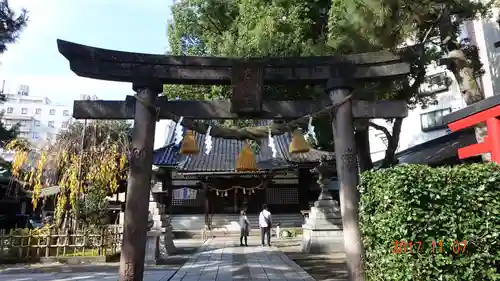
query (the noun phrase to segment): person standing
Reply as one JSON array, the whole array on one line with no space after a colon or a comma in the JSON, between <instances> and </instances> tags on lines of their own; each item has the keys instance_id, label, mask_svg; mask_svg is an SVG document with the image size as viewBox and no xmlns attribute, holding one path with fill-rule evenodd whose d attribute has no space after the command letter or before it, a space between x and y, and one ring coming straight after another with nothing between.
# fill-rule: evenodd
<instances>
[{"instance_id":1,"label":"person standing","mask_svg":"<svg viewBox=\"0 0 500 281\"><path fill-rule=\"evenodd\" d=\"M263 210L260 212L259 217L259 223L261 234L261 245L265 247L265 236L267 236L267 245L271 247L271 229L272 225L271 214L268 209L266 204L263 205Z\"/></svg>"},{"instance_id":2,"label":"person standing","mask_svg":"<svg viewBox=\"0 0 500 281\"><path fill-rule=\"evenodd\" d=\"M239 225L240 223L240 246L248 246L247 242L247 238L249 234L250 224L245 211L243 209L240 214ZM243 239L245 243L243 245Z\"/></svg>"}]
</instances>

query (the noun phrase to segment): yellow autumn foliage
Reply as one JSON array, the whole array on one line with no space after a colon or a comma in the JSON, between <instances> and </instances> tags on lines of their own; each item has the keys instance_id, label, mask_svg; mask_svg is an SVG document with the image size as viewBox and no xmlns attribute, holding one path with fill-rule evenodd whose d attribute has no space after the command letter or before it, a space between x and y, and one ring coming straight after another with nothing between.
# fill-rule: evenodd
<instances>
[{"instance_id":1,"label":"yellow autumn foliage","mask_svg":"<svg viewBox=\"0 0 500 281\"><path fill-rule=\"evenodd\" d=\"M119 181L123 179L127 165L127 147L121 142L114 142L108 138L106 141L100 143L96 141L89 144L84 151L75 148L75 143L53 145L37 151L37 160L30 160L28 156L33 149L23 140L14 140L7 144L6 149L14 152L14 158L12 162L12 173L14 177L25 180L32 189L32 205L36 208L42 188L55 185L59 185L55 214L56 219L60 219L69 204L74 211L77 207L77 201L80 195L85 193L86 185L105 189L110 192L115 192L119 186Z\"/></svg>"}]
</instances>

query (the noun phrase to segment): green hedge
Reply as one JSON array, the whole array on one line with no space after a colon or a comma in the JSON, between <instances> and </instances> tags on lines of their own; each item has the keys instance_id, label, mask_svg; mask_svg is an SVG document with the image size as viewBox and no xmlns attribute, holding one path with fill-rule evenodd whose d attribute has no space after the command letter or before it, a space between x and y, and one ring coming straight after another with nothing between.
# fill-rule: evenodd
<instances>
[{"instance_id":1,"label":"green hedge","mask_svg":"<svg viewBox=\"0 0 500 281\"><path fill-rule=\"evenodd\" d=\"M475 164L452 167L433 168L420 165L402 165L392 168L362 173L359 189L361 194L360 207L360 222L363 241L366 252L366 275L368 281L441 280L457 281L478 280L500 280L500 236L500 167L493 164ZM409 253L409 245L406 252L397 253L398 249L394 247L394 241L412 241L412 253ZM461 242L466 240L465 252L463 246L452 248L454 241ZM442 254L438 241L444 242ZM433 252L433 241L436 241L435 247ZM421 249L417 250L420 241Z\"/></svg>"}]
</instances>

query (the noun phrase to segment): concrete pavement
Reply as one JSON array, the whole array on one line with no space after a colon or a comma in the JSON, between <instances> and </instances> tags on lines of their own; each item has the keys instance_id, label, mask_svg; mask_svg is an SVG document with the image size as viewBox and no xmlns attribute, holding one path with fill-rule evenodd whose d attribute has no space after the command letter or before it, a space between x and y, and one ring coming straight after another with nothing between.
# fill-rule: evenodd
<instances>
[{"instance_id":1,"label":"concrete pavement","mask_svg":"<svg viewBox=\"0 0 500 281\"><path fill-rule=\"evenodd\" d=\"M257 238L249 237L249 247L240 247L238 237L223 237L208 239L196 253L191 255L186 263L177 270L166 266L147 267L143 281L213 281L250 280L259 281L276 280L299 281L315 281L312 277L290 259L282 252L275 247L261 247ZM118 276L116 268L105 271L92 271L70 269L53 272L29 272L6 270L0 273L0 281L118 281Z\"/></svg>"},{"instance_id":2,"label":"concrete pavement","mask_svg":"<svg viewBox=\"0 0 500 281\"><path fill-rule=\"evenodd\" d=\"M238 238L214 238L201 249L201 251L191 257L177 272L170 280L173 281L216 281L249 280L261 281L270 280L305 281L314 281L314 279L291 260L282 252L275 247L261 247L257 238L250 239L249 243L250 247L240 247Z\"/></svg>"}]
</instances>

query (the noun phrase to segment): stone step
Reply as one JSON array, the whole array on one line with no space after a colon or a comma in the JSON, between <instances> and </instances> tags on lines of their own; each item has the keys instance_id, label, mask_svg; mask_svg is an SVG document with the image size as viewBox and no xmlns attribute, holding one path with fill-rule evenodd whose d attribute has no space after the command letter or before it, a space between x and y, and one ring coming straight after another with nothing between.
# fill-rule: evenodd
<instances>
[{"instance_id":1,"label":"stone step","mask_svg":"<svg viewBox=\"0 0 500 281\"><path fill-rule=\"evenodd\" d=\"M232 229L228 230L224 229L215 229L204 232L207 237L240 237L240 229L236 230ZM182 238L186 238L201 239L203 231L201 230L196 231L184 230L173 230L174 235L178 239ZM260 228L252 228L249 233L249 237L260 237ZM272 237L276 237L276 228L273 228L271 232ZM302 229L300 228L287 228L288 230L295 229Z\"/></svg>"},{"instance_id":2,"label":"stone step","mask_svg":"<svg viewBox=\"0 0 500 281\"><path fill-rule=\"evenodd\" d=\"M168 220L168 216L164 214L154 214L150 217L152 217L152 219L156 221L157 220L161 221L162 220Z\"/></svg>"},{"instance_id":3,"label":"stone step","mask_svg":"<svg viewBox=\"0 0 500 281\"><path fill-rule=\"evenodd\" d=\"M201 215L173 215L171 219L171 224L175 230L199 230L204 228L204 215L200 214ZM239 215L236 214L232 215L218 215L216 214L211 217L212 221L212 226L215 228L224 228L230 230L240 230L239 221ZM283 227L301 227L304 222L301 214L277 214L273 216L273 223L275 226L278 222ZM247 215L252 228L258 225L258 215Z\"/></svg>"}]
</instances>

